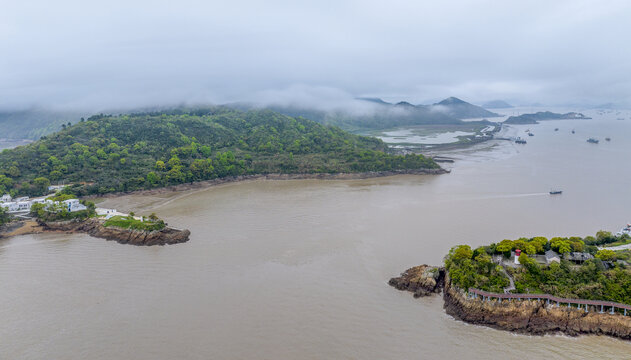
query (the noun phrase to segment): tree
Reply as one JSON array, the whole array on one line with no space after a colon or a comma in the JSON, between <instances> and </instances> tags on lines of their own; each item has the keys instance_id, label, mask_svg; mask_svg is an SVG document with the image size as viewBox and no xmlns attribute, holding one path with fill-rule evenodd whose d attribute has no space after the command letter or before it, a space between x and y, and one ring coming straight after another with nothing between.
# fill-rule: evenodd
<instances>
[{"instance_id":1,"label":"tree","mask_svg":"<svg viewBox=\"0 0 631 360\"><path fill-rule=\"evenodd\" d=\"M154 172L152 171L147 174L147 181L152 185L154 185L158 183L159 179L158 175Z\"/></svg>"},{"instance_id":2,"label":"tree","mask_svg":"<svg viewBox=\"0 0 631 360\"><path fill-rule=\"evenodd\" d=\"M8 212L4 207L0 207L0 226L1 226L9 222L11 218L11 217Z\"/></svg>"},{"instance_id":3,"label":"tree","mask_svg":"<svg viewBox=\"0 0 631 360\"><path fill-rule=\"evenodd\" d=\"M528 255L533 255L537 253L535 246L529 243L525 245L524 250Z\"/></svg>"},{"instance_id":4,"label":"tree","mask_svg":"<svg viewBox=\"0 0 631 360\"><path fill-rule=\"evenodd\" d=\"M499 252L503 253L511 251L513 248L513 241L506 239L504 240L503 240L496 246L496 250Z\"/></svg>"},{"instance_id":5,"label":"tree","mask_svg":"<svg viewBox=\"0 0 631 360\"><path fill-rule=\"evenodd\" d=\"M617 256L616 255L615 251L607 249L601 249L596 253L595 257L603 261L615 261Z\"/></svg>"},{"instance_id":6,"label":"tree","mask_svg":"<svg viewBox=\"0 0 631 360\"><path fill-rule=\"evenodd\" d=\"M468 245L460 245L455 248L453 255L454 260L458 260L469 259L473 256L473 252L470 246Z\"/></svg>"},{"instance_id":7,"label":"tree","mask_svg":"<svg viewBox=\"0 0 631 360\"><path fill-rule=\"evenodd\" d=\"M596 233L596 240L600 243L604 243L607 239L612 237L612 233L607 231L601 230Z\"/></svg>"},{"instance_id":8,"label":"tree","mask_svg":"<svg viewBox=\"0 0 631 360\"><path fill-rule=\"evenodd\" d=\"M567 253L572 251L572 248L570 243L566 241L563 241L559 243L558 252L562 254Z\"/></svg>"},{"instance_id":9,"label":"tree","mask_svg":"<svg viewBox=\"0 0 631 360\"><path fill-rule=\"evenodd\" d=\"M38 177L33 180L33 185L35 189L35 192L41 195L48 193L48 189L50 185L50 180L44 177Z\"/></svg>"}]
</instances>

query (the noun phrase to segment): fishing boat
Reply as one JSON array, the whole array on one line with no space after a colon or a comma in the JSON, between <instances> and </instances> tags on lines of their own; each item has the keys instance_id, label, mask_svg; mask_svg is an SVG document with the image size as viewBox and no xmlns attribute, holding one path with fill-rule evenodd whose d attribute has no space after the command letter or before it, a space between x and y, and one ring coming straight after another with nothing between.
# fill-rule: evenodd
<instances>
[{"instance_id":1,"label":"fishing boat","mask_svg":"<svg viewBox=\"0 0 631 360\"><path fill-rule=\"evenodd\" d=\"M604 139L607 141L611 141L611 138L607 137Z\"/></svg>"},{"instance_id":2,"label":"fishing boat","mask_svg":"<svg viewBox=\"0 0 631 360\"><path fill-rule=\"evenodd\" d=\"M571 133L574 134L575 134L575 130L572 130Z\"/></svg>"},{"instance_id":3,"label":"fishing boat","mask_svg":"<svg viewBox=\"0 0 631 360\"><path fill-rule=\"evenodd\" d=\"M562 194L562 190L555 189L553 190L552 190L548 193L551 195L557 195Z\"/></svg>"},{"instance_id":4,"label":"fishing boat","mask_svg":"<svg viewBox=\"0 0 631 360\"><path fill-rule=\"evenodd\" d=\"M555 128L554 131L559 131L559 128Z\"/></svg>"},{"instance_id":5,"label":"fishing boat","mask_svg":"<svg viewBox=\"0 0 631 360\"><path fill-rule=\"evenodd\" d=\"M587 141L587 142L596 144L600 142L598 141L600 140L593 138L590 137Z\"/></svg>"},{"instance_id":6,"label":"fishing boat","mask_svg":"<svg viewBox=\"0 0 631 360\"><path fill-rule=\"evenodd\" d=\"M627 224L626 227L625 227L618 232L617 231L616 236L621 236L626 234L627 235L631 236L631 224Z\"/></svg>"},{"instance_id":7,"label":"fishing boat","mask_svg":"<svg viewBox=\"0 0 631 360\"><path fill-rule=\"evenodd\" d=\"M531 132L527 134L530 136L534 136L535 135Z\"/></svg>"},{"instance_id":8,"label":"fishing boat","mask_svg":"<svg viewBox=\"0 0 631 360\"><path fill-rule=\"evenodd\" d=\"M525 144L527 143L526 140L522 139L518 137L515 141L515 143L520 144Z\"/></svg>"}]
</instances>

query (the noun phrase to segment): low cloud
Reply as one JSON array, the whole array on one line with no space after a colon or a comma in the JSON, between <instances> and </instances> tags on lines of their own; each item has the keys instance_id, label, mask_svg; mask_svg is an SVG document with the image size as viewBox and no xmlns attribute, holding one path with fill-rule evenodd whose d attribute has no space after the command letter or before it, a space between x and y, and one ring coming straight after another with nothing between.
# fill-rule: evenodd
<instances>
[{"instance_id":1,"label":"low cloud","mask_svg":"<svg viewBox=\"0 0 631 360\"><path fill-rule=\"evenodd\" d=\"M72 0L36 1L3 3L0 19L0 108L30 107L34 105L63 108L101 109L256 101L261 103L306 104L326 110L345 109L356 112L371 111L371 105L354 99L358 96L373 96L396 102L402 100L415 104L430 104L452 95L477 104L500 98L513 103L576 104L631 103L631 47L625 46L630 27L631 2L619 0L605 2L565 0L556 1L502 2L492 0L436 2L351 0L326 3L317 0L303 2L238 0L223 3L188 0L169 2L113 0L99 3Z\"/></svg>"}]
</instances>

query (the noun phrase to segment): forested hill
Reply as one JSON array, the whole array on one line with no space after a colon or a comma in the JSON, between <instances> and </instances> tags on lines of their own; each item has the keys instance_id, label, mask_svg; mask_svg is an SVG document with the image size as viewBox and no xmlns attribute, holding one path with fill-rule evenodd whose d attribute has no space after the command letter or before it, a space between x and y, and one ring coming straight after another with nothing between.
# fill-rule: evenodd
<instances>
[{"instance_id":1,"label":"forested hill","mask_svg":"<svg viewBox=\"0 0 631 360\"><path fill-rule=\"evenodd\" d=\"M115 116L98 115L73 125L31 144L0 152L0 194L9 191L15 195L36 195L44 192L49 183L82 183L75 191L82 195L87 194L128 191L244 174L287 173L326 173L380 171L439 168L434 161L419 155L400 156L388 154L386 145L379 139L353 135L335 127L329 127L301 118L294 118L266 110L243 112L220 107L204 110L177 110L165 113L149 113Z\"/></svg>"}]
</instances>

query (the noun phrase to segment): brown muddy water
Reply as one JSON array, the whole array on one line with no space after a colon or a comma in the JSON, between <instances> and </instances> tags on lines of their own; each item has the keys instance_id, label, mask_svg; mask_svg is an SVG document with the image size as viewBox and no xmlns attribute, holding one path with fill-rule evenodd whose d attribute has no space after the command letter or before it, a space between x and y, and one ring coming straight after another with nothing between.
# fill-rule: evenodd
<instances>
[{"instance_id":1,"label":"brown muddy water","mask_svg":"<svg viewBox=\"0 0 631 360\"><path fill-rule=\"evenodd\" d=\"M144 213L156 212L172 225L192 230L189 243L162 247L132 247L81 235L44 234L0 240L0 359L487 359L491 358L514 359L628 359L631 353L631 343L604 337L525 336L461 323L444 314L441 297L418 299L387 286L388 279L411 266L424 263L438 264L452 245L467 243L474 246L522 236L589 235L600 229L616 230L631 220L631 140L631 122L594 115L595 120L546 122L539 125L513 126L505 131L522 134L527 127L536 134L525 146L499 141L493 146L451 154L458 158L451 174L436 176L407 176L351 181L252 181L195 191L149 196L134 195L106 200L102 205ZM585 142L590 135L602 138L598 146ZM565 192L560 196L549 196L548 190L559 187Z\"/></svg>"}]
</instances>

